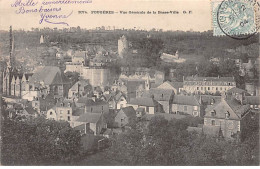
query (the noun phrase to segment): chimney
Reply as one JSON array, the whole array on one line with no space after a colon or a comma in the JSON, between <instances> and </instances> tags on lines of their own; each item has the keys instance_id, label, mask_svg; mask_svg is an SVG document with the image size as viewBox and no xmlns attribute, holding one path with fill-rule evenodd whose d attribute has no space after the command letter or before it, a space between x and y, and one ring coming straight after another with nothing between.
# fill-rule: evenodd
<instances>
[{"instance_id":1,"label":"chimney","mask_svg":"<svg viewBox=\"0 0 260 169\"><path fill-rule=\"evenodd\" d=\"M226 92L223 92L221 96L221 101L224 101L226 98Z\"/></svg>"},{"instance_id":2,"label":"chimney","mask_svg":"<svg viewBox=\"0 0 260 169\"><path fill-rule=\"evenodd\" d=\"M92 96L92 99L95 103L96 101L96 96Z\"/></svg>"}]
</instances>

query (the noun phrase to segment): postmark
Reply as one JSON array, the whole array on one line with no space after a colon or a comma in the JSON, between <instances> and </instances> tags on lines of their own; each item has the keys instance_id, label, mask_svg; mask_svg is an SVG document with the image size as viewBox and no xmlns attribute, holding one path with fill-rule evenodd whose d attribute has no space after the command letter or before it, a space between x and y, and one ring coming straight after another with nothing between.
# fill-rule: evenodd
<instances>
[{"instance_id":1,"label":"postmark","mask_svg":"<svg viewBox=\"0 0 260 169\"><path fill-rule=\"evenodd\" d=\"M254 6L258 6L257 5L256 1L252 0L224 0L222 1L211 1L212 3L212 9L213 29L213 33L216 37L217 36L225 35L235 39L246 39L252 36L257 33L259 22L257 14L258 16L257 8Z\"/></svg>"}]
</instances>

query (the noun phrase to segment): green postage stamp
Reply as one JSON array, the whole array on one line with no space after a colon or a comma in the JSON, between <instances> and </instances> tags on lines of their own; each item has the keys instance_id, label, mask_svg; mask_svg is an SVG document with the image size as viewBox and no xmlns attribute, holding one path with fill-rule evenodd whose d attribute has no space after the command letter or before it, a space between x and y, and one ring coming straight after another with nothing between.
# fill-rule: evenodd
<instances>
[{"instance_id":1,"label":"green postage stamp","mask_svg":"<svg viewBox=\"0 0 260 169\"><path fill-rule=\"evenodd\" d=\"M244 39L248 38L256 33L257 33L259 26L259 0L211 0L212 17L213 35L216 36L225 36L225 35L235 39Z\"/></svg>"}]
</instances>

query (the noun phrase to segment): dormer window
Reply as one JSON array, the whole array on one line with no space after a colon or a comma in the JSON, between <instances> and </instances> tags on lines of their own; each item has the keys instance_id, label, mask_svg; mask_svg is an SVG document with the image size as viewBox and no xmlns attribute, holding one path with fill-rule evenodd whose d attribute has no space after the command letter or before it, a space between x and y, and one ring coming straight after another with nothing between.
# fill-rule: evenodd
<instances>
[{"instance_id":1,"label":"dormer window","mask_svg":"<svg viewBox=\"0 0 260 169\"><path fill-rule=\"evenodd\" d=\"M211 116L214 116L212 117L216 116L216 111L214 109L211 113Z\"/></svg>"},{"instance_id":2,"label":"dormer window","mask_svg":"<svg viewBox=\"0 0 260 169\"><path fill-rule=\"evenodd\" d=\"M228 110L225 114L225 118L228 119L230 116L230 114Z\"/></svg>"}]
</instances>

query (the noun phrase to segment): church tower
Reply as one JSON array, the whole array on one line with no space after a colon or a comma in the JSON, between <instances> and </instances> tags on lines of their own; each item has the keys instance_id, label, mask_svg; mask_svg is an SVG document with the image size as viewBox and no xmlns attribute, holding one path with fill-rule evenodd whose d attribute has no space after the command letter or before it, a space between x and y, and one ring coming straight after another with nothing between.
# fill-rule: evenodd
<instances>
[{"instance_id":1,"label":"church tower","mask_svg":"<svg viewBox=\"0 0 260 169\"><path fill-rule=\"evenodd\" d=\"M6 95L11 95L11 83L13 74L15 69L14 68L14 53L13 55L14 47L14 40L12 30L12 26L10 26L9 41L10 39L9 52L9 60L7 61L7 65L6 69L3 74L3 94Z\"/></svg>"}]
</instances>

